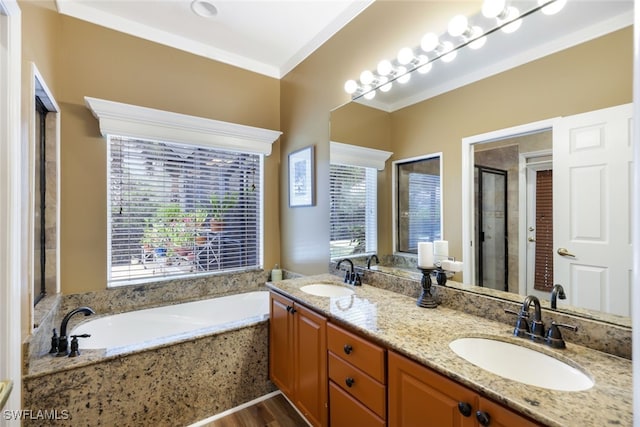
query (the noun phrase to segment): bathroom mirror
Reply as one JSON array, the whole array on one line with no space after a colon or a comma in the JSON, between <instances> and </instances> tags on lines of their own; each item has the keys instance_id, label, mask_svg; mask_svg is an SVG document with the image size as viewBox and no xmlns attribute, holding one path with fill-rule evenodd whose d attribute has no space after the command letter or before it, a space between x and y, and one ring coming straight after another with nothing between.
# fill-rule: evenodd
<instances>
[{"instance_id":1,"label":"bathroom mirror","mask_svg":"<svg viewBox=\"0 0 640 427\"><path fill-rule=\"evenodd\" d=\"M386 93L382 97L376 94L376 98L370 101L358 100L339 107L331 112L331 137L334 141L336 137L342 142L360 145L367 145L366 138L358 138L352 141L348 139L348 134L340 132L341 126L334 127L334 123L338 124L350 122L362 124L373 123L384 129L378 131L379 138L374 147L395 152L391 160L395 160L427 153L439 150L438 144L430 141L420 141L420 135L417 135L411 120L417 121L424 120L424 117L412 117L404 111L404 107L417 105L421 102L416 97L417 93L406 93L404 99L397 98L384 105ZM446 236L447 224L451 227L456 227L450 223L452 215L450 209L461 209L459 202L451 203L452 196L447 199L447 187L450 193L457 191L460 197L461 185L460 179L461 161L460 150L446 149L443 154L444 182L443 180L445 204L443 215L445 226L444 240L453 240L450 236ZM379 200L384 197L386 201L379 201L379 212L383 212L387 219L385 224L379 225L379 256L392 255L394 251L392 241L392 230L396 226L391 219L390 206L392 182L392 174L389 162L387 168L379 178ZM541 108L541 103L518 104L518 94L513 92L513 99L512 108L516 110L527 110L527 114L522 115L533 119L513 122L506 126L498 126L483 128L481 124L474 123L474 127L485 132L555 116L535 109ZM630 318L626 316L612 316L605 313L597 313L569 306L560 305L559 310L594 318L599 318L605 321L625 326L630 326ZM504 284L501 289L490 295L504 295L505 299L512 301L520 300L519 287L509 286L507 281L506 292ZM463 137L480 133L472 131L467 132L463 129L459 134L459 138L445 143L459 145ZM473 292L487 293L486 287L470 286L464 286L464 289ZM625 24L619 24L618 28L624 28L632 22L630 15L624 15L626 20L622 19ZM428 113L439 118L444 117L437 112L426 109L424 115ZM465 129L465 122L455 123L455 119L450 121L451 126L459 126ZM472 122L476 119L473 114L466 115L460 113L465 119ZM396 139L396 135L404 141L410 141L411 148L406 148L406 142L399 143ZM519 236L515 244L519 245L521 240L527 236ZM588 91L581 95L586 99L591 95ZM425 145L424 152L417 149L421 145ZM484 149L499 149L488 145ZM541 156L538 160L545 161L540 152L536 154ZM486 81L500 78L498 77L489 77ZM611 20L611 16L606 16L602 19ZM458 238L458 248L461 243L462 238ZM427 129L424 134L432 136ZM551 80L555 76L546 76ZM536 151L545 151L544 147ZM364 119L368 114L371 119ZM607 34L606 30L599 35ZM513 143L502 141L508 145ZM496 98L502 98L502 93ZM446 171L447 167L453 171ZM495 84L500 87L500 82ZM334 130L339 134L334 135ZM577 44L575 39L573 45ZM488 108L488 104L483 104ZM624 7L629 8L628 4Z\"/></svg>"}]
</instances>

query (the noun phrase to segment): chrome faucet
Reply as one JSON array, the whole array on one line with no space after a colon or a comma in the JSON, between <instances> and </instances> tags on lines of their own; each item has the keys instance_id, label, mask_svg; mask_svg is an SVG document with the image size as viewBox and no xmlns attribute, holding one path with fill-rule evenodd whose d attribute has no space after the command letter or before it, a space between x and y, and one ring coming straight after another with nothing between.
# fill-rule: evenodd
<instances>
[{"instance_id":1,"label":"chrome faucet","mask_svg":"<svg viewBox=\"0 0 640 427\"><path fill-rule=\"evenodd\" d=\"M75 314L82 313L86 316L88 316L95 313L95 311L89 307L80 307L71 311L65 315L62 321L60 329L60 334L58 340L58 351L56 356L60 357L63 356L67 356L69 353L67 335L67 326L69 321Z\"/></svg>"},{"instance_id":2,"label":"chrome faucet","mask_svg":"<svg viewBox=\"0 0 640 427\"><path fill-rule=\"evenodd\" d=\"M564 290L563 286L559 284L555 284L552 289L551 294L550 300L552 309L557 309L557 300L558 298L564 300L567 298Z\"/></svg>"},{"instance_id":3,"label":"chrome faucet","mask_svg":"<svg viewBox=\"0 0 640 427\"><path fill-rule=\"evenodd\" d=\"M367 262L367 269L370 269L371 267L371 262L374 258L377 265L379 262L379 260L376 254L372 254L372 255L368 257Z\"/></svg>"},{"instance_id":4,"label":"chrome faucet","mask_svg":"<svg viewBox=\"0 0 640 427\"><path fill-rule=\"evenodd\" d=\"M361 279L358 273L355 272L353 263L349 258L344 258L339 261L336 266L336 269L340 269L341 262L346 262L350 264L350 269L346 271L344 279L344 283L351 284L357 286L361 285Z\"/></svg>"}]
</instances>

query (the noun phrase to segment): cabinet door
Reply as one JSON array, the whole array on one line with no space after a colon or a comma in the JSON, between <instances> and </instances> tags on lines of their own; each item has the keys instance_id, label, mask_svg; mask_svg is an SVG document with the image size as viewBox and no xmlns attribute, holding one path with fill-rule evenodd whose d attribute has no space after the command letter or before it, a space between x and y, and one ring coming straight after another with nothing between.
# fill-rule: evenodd
<instances>
[{"instance_id":1,"label":"cabinet door","mask_svg":"<svg viewBox=\"0 0 640 427\"><path fill-rule=\"evenodd\" d=\"M272 292L270 296L269 346L269 371L270 377L274 384L289 398L293 399L294 374L293 351L293 317L290 312L293 308L293 302L289 299Z\"/></svg>"},{"instance_id":2,"label":"cabinet door","mask_svg":"<svg viewBox=\"0 0 640 427\"><path fill-rule=\"evenodd\" d=\"M388 426L393 427L472 427L476 425L475 412L477 408L477 395L473 392L462 386L405 357L389 351L388 356ZM463 415L459 408L459 403L470 405L468 416Z\"/></svg>"},{"instance_id":3,"label":"cabinet door","mask_svg":"<svg viewBox=\"0 0 640 427\"><path fill-rule=\"evenodd\" d=\"M483 425L488 425L492 427L510 427L514 426L523 427L535 427L541 425L535 423L524 417L490 400L480 397L479 402L478 411L482 412L485 416L488 416L489 423Z\"/></svg>"},{"instance_id":4,"label":"cabinet door","mask_svg":"<svg viewBox=\"0 0 640 427\"><path fill-rule=\"evenodd\" d=\"M328 422L328 377L327 370L326 319L301 305L294 305L294 316L295 321L294 328L295 345L294 349L295 383L295 394L294 401L297 407L313 426L327 426Z\"/></svg>"}]
</instances>

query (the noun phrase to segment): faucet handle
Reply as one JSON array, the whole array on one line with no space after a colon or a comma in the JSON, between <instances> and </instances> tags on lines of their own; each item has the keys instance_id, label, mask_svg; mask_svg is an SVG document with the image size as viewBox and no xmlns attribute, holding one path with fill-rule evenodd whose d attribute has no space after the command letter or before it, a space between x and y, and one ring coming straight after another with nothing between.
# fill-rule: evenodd
<instances>
[{"instance_id":1,"label":"faucet handle","mask_svg":"<svg viewBox=\"0 0 640 427\"><path fill-rule=\"evenodd\" d=\"M521 337L529 335L529 326L527 320L526 320L529 316L528 312L524 311L517 312L510 309L504 309L505 313L516 315L517 319L513 334L515 336Z\"/></svg>"},{"instance_id":2,"label":"faucet handle","mask_svg":"<svg viewBox=\"0 0 640 427\"><path fill-rule=\"evenodd\" d=\"M574 332L578 330L579 327L570 325L558 323L552 321L545 338L545 343L553 348L561 349L566 347L566 345L559 328L565 328L574 331Z\"/></svg>"}]
</instances>

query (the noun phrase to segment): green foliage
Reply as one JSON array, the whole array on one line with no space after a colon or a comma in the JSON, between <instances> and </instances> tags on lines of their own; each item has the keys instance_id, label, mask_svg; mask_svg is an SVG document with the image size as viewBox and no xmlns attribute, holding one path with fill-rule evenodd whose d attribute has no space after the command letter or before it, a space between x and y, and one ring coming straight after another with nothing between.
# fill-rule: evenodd
<instances>
[{"instance_id":1,"label":"green foliage","mask_svg":"<svg viewBox=\"0 0 640 427\"><path fill-rule=\"evenodd\" d=\"M238 192L234 192L232 193L225 193L221 196L214 193L211 197L211 212L212 218L216 221L221 221L223 218L225 213L231 209L237 204L239 196Z\"/></svg>"}]
</instances>

